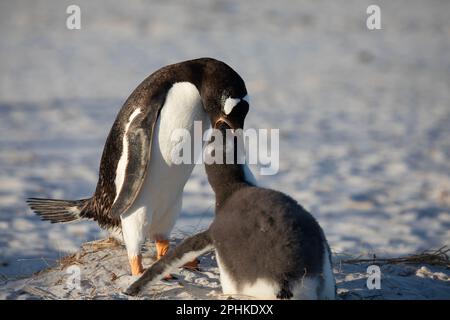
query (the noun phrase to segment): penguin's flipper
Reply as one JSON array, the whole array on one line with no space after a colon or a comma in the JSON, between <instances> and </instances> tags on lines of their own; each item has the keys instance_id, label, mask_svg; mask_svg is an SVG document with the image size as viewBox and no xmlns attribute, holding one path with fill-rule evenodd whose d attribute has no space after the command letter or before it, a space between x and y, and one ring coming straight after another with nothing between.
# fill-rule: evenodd
<instances>
[{"instance_id":1,"label":"penguin's flipper","mask_svg":"<svg viewBox=\"0 0 450 320\"><path fill-rule=\"evenodd\" d=\"M117 174L121 174L123 178L119 188L116 183L116 196L110 211L110 216L116 219L130 207L138 195L147 173L151 156L151 149L155 126L165 98L158 97L154 99L150 105L143 110L140 108L135 110L136 115L131 114L128 126L125 131L123 139L126 139L126 145L127 150L122 150L123 164L119 161L117 165Z\"/></svg>"},{"instance_id":2,"label":"penguin's flipper","mask_svg":"<svg viewBox=\"0 0 450 320\"><path fill-rule=\"evenodd\" d=\"M153 283L161 279L175 269L182 266L188 262L207 252L213 248L213 243L208 230L197 234L186 239L166 255L156 262L143 273L141 277L132 284L124 293L128 295L136 296L147 283Z\"/></svg>"}]
</instances>

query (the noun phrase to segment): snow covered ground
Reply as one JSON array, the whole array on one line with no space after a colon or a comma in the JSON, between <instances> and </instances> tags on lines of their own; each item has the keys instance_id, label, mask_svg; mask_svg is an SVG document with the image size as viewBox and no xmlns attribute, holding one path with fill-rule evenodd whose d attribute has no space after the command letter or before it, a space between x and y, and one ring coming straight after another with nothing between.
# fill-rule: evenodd
<instances>
[{"instance_id":1,"label":"snow covered ground","mask_svg":"<svg viewBox=\"0 0 450 320\"><path fill-rule=\"evenodd\" d=\"M31 196L76 199L88 196L94 191L102 147L117 112L132 90L149 74L163 65L197 57L210 56L223 60L237 70L246 81L252 102L245 127L280 129L280 171L276 176L259 176L260 184L289 193L314 215L323 227L334 252L358 255L397 256L450 244L450 19L450 2L436 0L425 3L419 0L371 1L240 1L138 1L76 1L82 11L82 30L70 30L65 27L66 7L75 1L2 1L0 9L0 277L6 279L26 276L45 267L56 259L78 249L83 242L103 238L106 234L93 223L54 225L40 221L26 206L24 199ZM211 222L214 199L202 166L198 165L186 187L183 210L173 234L190 234L205 227ZM367 5L377 3L382 9L382 30L369 31L365 24ZM435 291L421 298L448 298L448 289ZM344 289L359 283L347 279L343 274ZM16 286L15 281L0 285L0 291ZM431 277L440 286L444 280ZM4 291L0 297L14 297Z\"/></svg>"}]
</instances>

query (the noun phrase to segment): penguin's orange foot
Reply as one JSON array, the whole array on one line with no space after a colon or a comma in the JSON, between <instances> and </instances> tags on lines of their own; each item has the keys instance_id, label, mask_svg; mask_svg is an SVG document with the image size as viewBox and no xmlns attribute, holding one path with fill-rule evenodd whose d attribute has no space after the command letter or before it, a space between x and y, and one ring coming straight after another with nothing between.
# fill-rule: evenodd
<instances>
[{"instance_id":1,"label":"penguin's orange foot","mask_svg":"<svg viewBox=\"0 0 450 320\"><path fill-rule=\"evenodd\" d=\"M169 241L167 240L157 240L156 242L157 260L161 259L164 255L166 255L169 249Z\"/></svg>"},{"instance_id":2,"label":"penguin's orange foot","mask_svg":"<svg viewBox=\"0 0 450 320\"><path fill-rule=\"evenodd\" d=\"M200 271L199 265L200 261L198 259L194 259L194 260L187 263L182 267L186 269L188 270L195 271Z\"/></svg>"},{"instance_id":3,"label":"penguin's orange foot","mask_svg":"<svg viewBox=\"0 0 450 320\"><path fill-rule=\"evenodd\" d=\"M157 240L156 242L157 260L161 259L164 255L166 255L169 249L169 241L167 240ZM178 279L176 277L170 274L164 277L163 280L169 281Z\"/></svg>"},{"instance_id":4,"label":"penguin's orange foot","mask_svg":"<svg viewBox=\"0 0 450 320\"><path fill-rule=\"evenodd\" d=\"M133 276L137 275L141 275L144 271L142 264L142 255L138 255L130 258L129 261L131 269L131 273Z\"/></svg>"}]
</instances>

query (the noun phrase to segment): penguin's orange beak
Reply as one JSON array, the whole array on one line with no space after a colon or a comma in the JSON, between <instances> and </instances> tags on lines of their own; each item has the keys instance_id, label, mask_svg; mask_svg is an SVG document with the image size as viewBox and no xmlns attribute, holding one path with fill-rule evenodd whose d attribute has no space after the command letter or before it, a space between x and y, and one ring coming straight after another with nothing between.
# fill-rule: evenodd
<instances>
[{"instance_id":1,"label":"penguin's orange beak","mask_svg":"<svg viewBox=\"0 0 450 320\"><path fill-rule=\"evenodd\" d=\"M236 129L234 125L232 124L230 120L222 116L215 121L213 128L216 129L218 129L220 125L221 125L225 124L228 128L226 129L232 129L234 131Z\"/></svg>"}]
</instances>

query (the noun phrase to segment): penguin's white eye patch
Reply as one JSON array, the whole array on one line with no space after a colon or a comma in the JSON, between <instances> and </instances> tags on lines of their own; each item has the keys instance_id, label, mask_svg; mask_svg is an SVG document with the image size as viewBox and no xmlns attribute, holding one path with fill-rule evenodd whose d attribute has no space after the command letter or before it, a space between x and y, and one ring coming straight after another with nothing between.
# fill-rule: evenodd
<instances>
[{"instance_id":1,"label":"penguin's white eye patch","mask_svg":"<svg viewBox=\"0 0 450 320\"><path fill-rule=\"evenodd\" d=\"M232 111L235 106L242 100L238 98L227 98L224 104L224 111L226 115L229 115Z\"/></svg>"},{"instance_id":2,"label":"penguin's white eye patch","mask_svg":"<svg viewBox=\"0 0 450 320\"><path fill-rule=\"evenodd\" d=\"M230 97L225 100L224 107L224 111L226 115L229 115L237 104L242 100L247 102L248 104L249 102L249 96L247 95L242 98L232 98Z\"/></svg>"}]
</instances>

